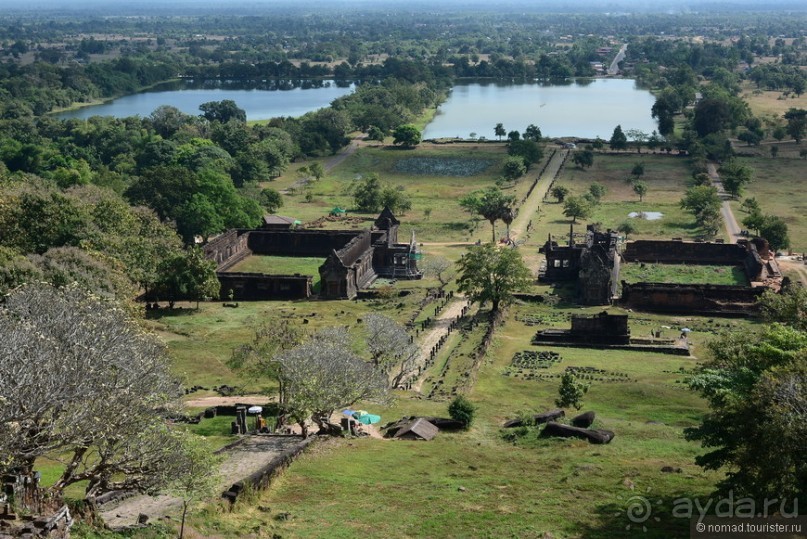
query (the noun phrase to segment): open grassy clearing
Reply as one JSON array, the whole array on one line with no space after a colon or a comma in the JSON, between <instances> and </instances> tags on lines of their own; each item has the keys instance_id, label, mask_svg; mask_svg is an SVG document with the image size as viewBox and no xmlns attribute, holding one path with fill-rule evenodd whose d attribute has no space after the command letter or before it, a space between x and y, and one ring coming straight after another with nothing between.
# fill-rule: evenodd
<instances>
[{"instance_id":1,"label":"open grassy clearing","mask_svg":"<svg viewBox=\"0 0 807 539\"><path fill-rule=\"evenodd\" d=\"M390 147L361 147L338 167L319 181L313 182L304 188L297 185L294 195L284 197L285 203L281 212L304 221L309 221L325 215L336 205L349 210L353 205L352 190L358 181L369 173L377 173L382 180L396 186L403 187L412 198L412 210L401 216L403 239L414 229L420 241L471 241L488 238L484 224L469 219L469 215L459 207L459 199L470 192L492 186L501 173L501 167L507 156L505 145L462 144L458 145L422 145L413 151ZM505 185L503 190L521 200L543 164L538 163L518 183ZM265 185L282 191L298 183L299 178L296 169ZM304 193L307 188L312 196L311 202L306 202ZM376 215L349 214L367 218L369 223Z\"/></svg>"},{"instance_id":2,"label":"open grassy clearing","mask_svg":"<svg viewBox=\"0 0 807 539\"><path fill-rule=\"evenodd\" d=\"M731 202L736 219L741 222L746 215L739 207L742 200L747 197L755 197L761 206L763 213L781 216L788 226L792 249L796 252L807 251L807 204L805 171L807 171L807 161L801 159L741 158L739 162L754 169L754 180L746 189L740 200Z\"/></svg>"},{"instance_id":3,"label":"open grassy clearing","mask_svg":"<svg viewBox=\"0 0 807 539\"><path fill-rule=\"evenodd\" d=\"M582 233L587 223L600 223L603 228L615 228L621 223L629 220L637 227L637 232L631 235L630 239L668 239L672 237L694 238L701 234L691 214L680 208L679 203L686 189L686 181L692 175L688 160L673 156L643 153L622 153L618 154L595 154L593 166L587 169L576 168L569 159L555 184L568 187L572 195L584 195L592 183L599 182L608 189L589 220L579 220L574 229ZM545 238L547 233L568 236L570 219L563 215L563 206L548 194L536 227L538 238ZM644 162L645 172L641 179L648 185L648 192L641 203L628 180L631 170L636 162ZM629 217L630 212L659 212L664 215L660 220L650 220Z\"/></svg>"},{"instance_id":4,"label":"open grassy clearing","mask_svg":"<svg viewBox=\"0 0 807 539\"><path fill-rule=\"evenodd\" d=\"M630 283L641 282L653 282L691 284L737 285L747 285L748 281L743 268L735 266L690 265L634 263L621 264L620 271L620 279Z\"/></svg>"},{"instance_id":5,"label":"open grassy clearing","mask_svg":"<svg viewBox=\"0 0 807 539\"><path fill-rule=\"evenodd\" d=\"M781 118L784 113L791 108L807 108L807 95L797 96L791 93L789 97L784 97L782 92L776 91L758 90L753 82L750 81L743 84L741 96L749 105L752 112L755 116L772 116Z\"/></svg>"}]
</instances>

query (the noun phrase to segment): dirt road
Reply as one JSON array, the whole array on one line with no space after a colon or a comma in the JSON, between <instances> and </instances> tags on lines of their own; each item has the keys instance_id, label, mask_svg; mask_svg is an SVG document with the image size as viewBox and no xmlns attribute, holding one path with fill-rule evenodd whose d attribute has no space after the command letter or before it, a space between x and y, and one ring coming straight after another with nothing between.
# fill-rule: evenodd
<instances>
[{"instance_id":1,"label":"dirt road","mask_svg":"<svg viewBox=\"0 0 807 539\"><path fill-rule=\"evenodd\" d=\"M510 228L510 235L513 240L525 234L527 226L534 217L553 179L570 150L560 150L555 153L544 172L539 178L535 187L526 201L519 207L518 216L513 222Z\"/></svg>"},{"instance_id":2,"label":"dirt road","mask_svg":"<svg viewBox=\"0 0 807 539\"><path fill-rule=\"evenodd\" d=\"M431 349L437 344L441 337L447 334L450 323L460 315L464 307L468 305L468 301L463 297L456 296L436 319L434 324L423 337L420 342L420 348L421 352L418 361L418 366L424 366L429 359ZM413 391L420 392L424 380L426 376L425 370L412 387Z\"/></svg>"},{"instance_id":3,"label":"dirt road","mask_svg":"<svg viewBox=\"0 0 807 539\"><path fill-rule=\"evenodd\" d=\"M713 163L708 163L707 168L708 172L713 184L718 190L719 195L723 201L721 207L721 214L723 218L724 224L730 243L735 243L738 239L742 238L741 230L730 206L730 202L731 198L725 190L718 174L716 165Z\"/></svg>"}]
</instances>

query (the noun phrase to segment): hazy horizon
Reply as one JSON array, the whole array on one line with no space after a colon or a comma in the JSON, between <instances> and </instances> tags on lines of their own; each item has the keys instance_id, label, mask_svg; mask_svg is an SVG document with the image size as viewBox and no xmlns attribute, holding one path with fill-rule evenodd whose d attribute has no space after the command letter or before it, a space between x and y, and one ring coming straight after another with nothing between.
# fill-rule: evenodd
<instances>
[{"instance_id":1,"label":"hazy horizon","mask_svg":"<svg viewBox=\"0 0 807 539\"><path fill-rule=\"evenodd\" d=\"M0 0L0 6L6 15L35 14L78 14L90 11L97 16L132 15L191 15L226 12L234 15L259 12L270 12L276 9L290 9L299 10L331 8L344 9L358 8L376 11L396 10L438 12L480 10L505 12L515 10L538 13L581 12L613 13L685 13L695 11L724 11L735 8L751 11L807 11L807 4L801 0L775 0L761 5L754 0L691 0L680 2L670 0L649 4L639 0L566 0L538 2L525 0L504 0L496 2L481 0L447 0L438 4L425 0L393 0L380 4L374 0L203 0L174 0L169 4L159 0L127 0L111 3L107 0L32 0L22 3L17 0Z\"/></svg>"}]
</instances>

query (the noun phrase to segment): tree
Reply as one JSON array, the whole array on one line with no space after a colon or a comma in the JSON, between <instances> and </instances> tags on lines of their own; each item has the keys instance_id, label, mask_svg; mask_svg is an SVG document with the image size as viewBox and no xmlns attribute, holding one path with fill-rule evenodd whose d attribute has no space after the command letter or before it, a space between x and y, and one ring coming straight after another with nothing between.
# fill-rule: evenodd
<instances>
[{"instance_id":1,"label":"tree","mask_svg":"<svg viewBox=\"0 0 807 539\"><path fill-rule=\"evenodd\" d=\"M514 130L507 133L508 140L511 142L519 141L521 139L521 135L519 131L515 130Z\"/></svg>"},{"instance_id":2,"label":"tree","mask_svg":"<svg viewBox=\"0 0 807 539\"><path fill-rule=\"evenodd\" d=\"M354 203L358 211L365 212L376 212L381 209L382 199L382 185L380 180L376 174L368 174L355 188L353 193L354 199Z\"/></svg>"},{"instance_id":3,"label":"tree","mask_svg":"<svg viewBox=\"0 0 807 539\"><path fill-rule=\"evenodd\" d=\"M518 157L510 157L505 162L503 166L503 177L509 181L515 181L527 172L527 168L522 158Z\"/></svg>"},{"instance_id":4,"label":"tree","mask_svg":"<svg viewBox=\"0 0 807 539\"><path fill-rule=\"evenodd\" d=\"M648 134L638 129L629 129L626 134L626 135L633 143L637 149L637 153L641 153L641 147L645 142L648 138Z\"/></svg>"},{"instance_id":5,"label":"tree","mask_svg":"<svg viewBox=\"0 0 807 539\"><path fill-rule=\"evenodd\" d=\"M444 288L449 282L454 271L454 264L449 260L443 257L435 255L425 257L424 261L418 264L425 275L432 276L437 279L440 284L441 288Z\"/></svg>"},{"instance_id":6,"label":"tree","mask_svg":"<svg viewBox=\"0 0 807 539\"><path fill-rule=\"evenodd\" d=\"M637 229L634 223L630 221L624 221L617 227L617 231L625 234L626 241L630 234L633 234L637 232Z\"/></svg>"},{"instance_id":7,"label":"tree","mask_svg":"<svg viewBox=\"0 0 807 539\"><path fill-rule=\"evenodd\" d=\"M219 455L214 454L208 446L197 438L186 434L182 438L182 450L175 458L174 465L168 491L182 499L183 507L180 526L179 539L183 539L186 519L190 503L196 500L213 495L219 483L219 465L222 459Z\"/></svg>"},{"instance_id":8,"label":"tree","mask_svg":"<svg viewBox=\"0 0 807 539\"><path fill-rule=\"evenodd\" d=\"M501 141L501 137L505 136L507 132L506 131L502 123L497 123L494 129L495 136L497 136Z\"/></svg>"},{"instance_id":9,"label":"tree","mask_svg":"<svg viewBox=\"0 0 807 539\"><path fill-rule=\"evenodd\" d=\"M703 185L689 188L686 192L681 202L681 207L688 210L698 219L700 215L709 212L719 212L721 201L716 188L712 186Z\"/></svg>"},{"instance_id":10,"label":"tree","mask_svg":"<svg viewBox=\"0 0 807 539\"><path fill-rule=\"evenodd\" d=\"M530 124L525 130L523 138L527 140L538 142L542 139L542 135L541 131L539 127L534 125L535 124Z\"/></svg>"},{"instance_id":11,"label":"tree","mask_svg":"<svg viewBox=\"0 0 807 539\"><path fill-rule=\"evenodd\" d=\"M420 351L404 327L395 321L383 315L377 314L370 314L364 317L364 322L366 330L366 341L368 350L375 368L386 375L390 382L390 387L397 387L402 381L416 372Z\"/></svg>"},{"instance_id":12,"label":"tree","mask_svg":"<svg viewBox=\"0 0 807 539\"><path fill-rule=\"evenodd\" d=\"M492 305L492 312L497 313L501 305L512 301L514 293L526 289L533 281L529 270L524 263L519 251L511 248L498 249L492 243L468 247L468 252L459 260L458 265L460 276L457 281L459 291L467 294L470 300L483 304L489 300Z\"/></svg>"},{"instance_id":13,"label":"tree","mask_svg":"<svg viewBox=\"0 0 807 539\"><path fill-rule=\"evenodd\" d=\"M807 130L807 109L802 109L790 108L784 115L784 117L787 121L786 132L795 139L798 145L804 137Z\"/></svg>"},{"instance_id":14,"label":"tree","mask_svg":"<svg viewBox=\"0 0 807 539\"><path fill-rule=\"evenodd\" d=\"M454 420L462 422L466 430L470 428L473 422L476 410L476 406L471 403L467 398L462 395L457 395L449 405L448 410L449 416Z\"/></svg>"},{"instance_id":15,"label":"tree","mask_svg":"<svg viewBox=\"0 0 807 539\"><path fill-rule=\"evenodd\" d=\"M195 300L197 310L200 300L219 297L220 291L220 284L216 275L216 262L207 259L201 249L197 247L192 247L165 260L160 271L162 278L157 284L155 293L169 301L172 307L175 301L182 299Z\"/></svg>"},{"instance_id":16,"label":"tree","mask_svg":"<svg viewBox=\"0 0 807 539\"><path fill-rule=\"evenodd\" d=\"M238 107L233 100L224 100L220 101L214 101L203 103L198 108L203 112L202 116L210 122L216 121L222 123L226 123L232 120L242 123L246 122L246 112Z\"/></svg>"},{"instance_id":17,"label":"tree","mask_svg":"<svg viewBox=\"0 0 807 539\"><path fill-rule=\"evenodd\" d=\"M643 198L646 194L648 190L648 186L647 186L646 182L640 180L633 183L633 190L640 198L640 202L643 202Z\"/></svg>"},{"instance_id":18,"label":"tree","mask_svg":"<svg viewBox=\"0 0 807 539\"><path fill-rule=\"evenodd\" d=\"M279 367L279 376L283 380L284 402L284 411L300 425L304 437L308 436L307 419L311 419L321 427L336 409L352 405L360 400L382 399L387 396L388 378L370 363L364 361L351 350L349 335L345 329L340 327L320 330L300 345L282 352L276 357Z\"/></svg>"},{"instance_id":19,"label":"tree","mask_svg":"<svg viewBox=\"0 0 807 539\"><path fill-rule=\"evenodd\" d=\"M636 162L631 170L631 174L637 179L644 175L645 171L645 167L643 162L638 162L637 163Z\"/></svg>"},{"instance_id":20,"label":"tree","mask_svg":"<svg viewBox=\"0 0 807 539\"><path fill-rule=\"evenodd\" d=\"M759 203L755 197L751 197L744 200L740 206L741 209L747 213L761 212L761 208Z\"/></svg>"},{"instance_id":21,"label":"tree","mask_svg":"<svg viewBox=\"0 0 807 539\"><path fill-rule=\"evenodd\" d=\"M318 161L313 161L308 166L308 170L311 176L312 176L318 181L322 179L325 175L325 171L322 163Z\"/></svg>"},{"instance_id":22,"label":"tree","mask_svg":"<svg viewBox=\"0 0 807 539\"><path fill-rule=\"evenodd\" d=\"M581 169L591 167L593 164L594 159L594 155L592 151L588 150L574 152L572 159L573 163Z\"/></svg>"},{"instance_id":23,"label":"tree","mask_svg":"<svg viewBox=\"0 0 807 539\"><path fill-rule=\"evenodd\" d=\"M153 492L165 486L184 444L166 424L163 415L177 409L181 388L171 373L164 347L155 337L146 333L113 304L100 301L74 288L57 289L39 284L19 288L6 297L0 313L0 453L0 469L16 468L29 477L32 473L37 459L46 455L64 465L61 474L50 489L57 497L69 485L86 482L85 495L89 501L103 491L132 489L144 492Z\"/></svg>"},{"instance_id":24,"label":"tree","mask_svg":"<svg viewBox=\"0 0 807 539\"><path fill-rule=\"evenodd\" d=\"M749 167L740 164L732 160L720 167L719 171L721 176L723 187L734 199L740 196L744 187L753 181L753 170Z\"/></svg>"},{"instance_id":25,"label":"tree","mask_svg":"<svg viewBox=\"0 0 807 539\"><path fill-rule=\"evenodd\" d=\"M373 141L383 142L385 138L385 134L383 130L376 126L370 126L367 132L367 139Z\"/></svg>"},{"instance_id":26,"label":"tree","mask_svg":"<svg viewBox=\"0 0 807 539\"><path fill-rule=\"evenodd\" d=\"M760 236L759 232L763 225L766 218L759 208L751 211L742 221L743 226L749 229L755 231Z\"/></svg>"},{"instance_id":27,"label":"tree","mask_svg":"<svg viewBox=\"0 0 807 539\"><path fill-rule=\"evenodd\" d=\"M413 124L405 124L396 128L393 134L394 138L393 143L396 145L400 145L406 148L412 148L418 145L421 141L421 133Z\"/></svg>"},{"instance_id":28,"label":"tree","mask_svg":"<svg viewBox=\"0 0 807 539\"><path fill-rule=\"evenodd\" d=\"M593 182L589 187L589 193L594 200L598 203L601 199L607 192L607 188L602 184L598 182Z\"/></svg>"},{"instance_id":29,"label":"tree","mask_svg":"<svg viewBox=\"0 0 807 539\"><path fill-rule=\"evenodd\" d=\"M496 243L495 221L501 218L511 207L515 201L514 197L505 195L496 187L491 187L483 191L473 192L460 200L460 206L471 213L480 215L489 221L492 227L492 242Z\"/></svg>"},{"instance_id":30,"label":"tree","mask_svg":"<svg viewBox=\"0 0 807 539\"><path fill-rule=\"evenodd\" d=\"M721 483L721 492L735 491L735 496L750 496L757 499L772 498L790 500L804 495L807 460L803 441L807 435L807 393L805 363L807 356L807 332L773 323L758 333L740 332L729 333L709 343L710 359L703 364L689 381L689 387L707 400L709 410L700 425L684 430L687 439L701 442L708 452L696 458L696 463L709 471L727 468L726 478Z\"/></svg>"},{"instance_id":31,"label":"tree","mask_svg":"<svg viewBox=\"0 0 807 539\"><path fill-rule=\"evenodd\" d=\"M575 223L577 218L586 219L591 216L592 209L591 204L584 197L570 196L565 199L563 214L568 217L572 218Z\"/></svg>"},{"instance_id":32,"label":"tree","mask_svg":"<svg viewBox=\"0 0 807 539\"><path fill-rule=\"evenodd\" d=\"M558 391L559 395L554 403L560 408L564 408L573 407L578 410L582 407L582 399L590 386L577 381L576 375L568 371L563 374Z\"/></svg>"},{"instance_id":33,"label":"tree","mask_svg":"<svg viewBox=\"0 0 807 539\"><path fill-rule=\"evenodd\" d=\"M275 213L281 206L282 208L284 202L281 194L277 190L270 188L265 188L261 190L259 199L262 207L266 209L270 213Z\"/></svg>"},{"instance_id":34,"label":"tree","mask_svg":"<svg viewBox=\"0 0 807 539\"><path fill-rule=\"evenodd\" d=\"M778 322L792 327L803 332L807 332L807 288L792 283L777 293L767 289L760 298L759 302L764 320L771 322Z\"/></svg>"},{"instance_id":35,"label":"tree","mask_svg":"<svg viewBox=\"0 0 807 539\"><path fill-rule=\"evenodd\" d=\"M612 150L623 150L627 148L627 138L622 130L621 125L617 125L613 132L611 137L609 141L609 145Z\"/></svg>"},{"instance_id":36,"label":"tree","mask_svg":"<svg viewBox=\"0 0 807 539\"><path fill-rule=\"evenodd\" d=\"M533 164L539 162L543 157L543 151L541 147L538 143L530 139L526 139L508 142L508 154L512 156L518 156L522 159L527 169Z\"/></svg>"},{"instance_id":37,"label":"tree","mask_svg":"<svg viewBox=\"0 0 807 539\"><path fill-rule=\"evenodd\" d=\"M777 216L767 215L759 228L759 235L767 240L772 250L777 251L789 248L790 243L787 223L781 217Z\"/></svg>"},{"instance_id":38,"label":"tree","mask_svg":"<svg viewBox=\"0 0 807 539\"><path fill-rule=\"evenodd\" d=\"M404 192L403 186L395 187L387 184L382 190L381 195L381 207L387 207L395 214L402 214L411 209L412 206L411 199L405 191Z\"/></svg>"},{"instance_id":39,"label":"tree","mask_svg":"<svg viewBox=\"0 0 807 539\"><path fill-rule=\"evenodd\" d=\"M557 199L559 203L562 203L567 195L568 195L570 191L567 187L560 185L554 185L551 190L551 195Z\"/></svg>"}]
</instances>

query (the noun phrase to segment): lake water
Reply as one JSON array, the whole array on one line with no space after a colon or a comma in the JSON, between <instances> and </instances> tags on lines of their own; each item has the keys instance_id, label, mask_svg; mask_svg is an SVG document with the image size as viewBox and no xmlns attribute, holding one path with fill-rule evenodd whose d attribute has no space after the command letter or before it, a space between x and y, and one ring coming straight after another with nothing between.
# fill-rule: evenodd
<instances>
[{"instance_id":1,"label":"lake water","mask_svg":"<svg viewBox=\"0 0 807 539\"><path fill-rule=\"evenodd\" d=\"M658 127L651 117L651 108L656 100L649 91L638 88L632 79L587 79L555 83L538 82L515 84L490 81L460 82L454 85L450 97L440 107L434 120L425 128L423 139L451 137L468 138L473 131L479 137L495 140L494 126L501 122L507 131L517 130L522 133L529 124L537 125L545 137L572 137L610 139L614 128L620 124L624 131L636 128L649 134Z\"/></svg>"},{"instance_id":2,"label":"lake water","mask_svg":"<svg viewBox=\"0 0 807 539\"><path fill-rule=\"evenodd\" d=\"M200 115L199 104L212 101L232 100L247 113L247 120L260 120L283 116L297 117L314 110L329 106L334 99L350 93L354 90L354 84L329 81L274 81L260 84L219 81L180 81L160 85L148 91L119 98L107 103L83 108L58 114L61 119L74 118L85 119L95 115L121 117L136 116L146 117L161 105L171 105L190 115Z\"/></svg>"}]
</instances>

